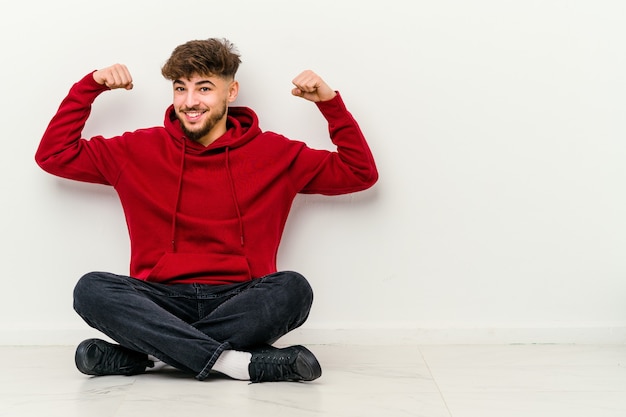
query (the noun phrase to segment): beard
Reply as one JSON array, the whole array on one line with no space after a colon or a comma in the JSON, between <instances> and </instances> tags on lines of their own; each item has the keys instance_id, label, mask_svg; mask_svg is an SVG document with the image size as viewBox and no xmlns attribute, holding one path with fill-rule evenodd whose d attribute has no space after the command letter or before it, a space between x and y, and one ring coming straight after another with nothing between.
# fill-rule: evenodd
<instances>
[{"instance_id":1,"label":"beard","mask_svg":"<svg viewBox=\"0 0 626 417\"><path fill-rule=\"evenodd\" d=\"M212 113L201 126L197 127L193 130L190 130L185 124L183 117L182 118L177 111L176 115L179 120L181 128L184 134L191 140L198 142L212 130L217 124L227 113L227 102L225 101L220 109L215 109ZM180 112L200 110L196 108L186 108Z\"/></svg>"}]
</instances>

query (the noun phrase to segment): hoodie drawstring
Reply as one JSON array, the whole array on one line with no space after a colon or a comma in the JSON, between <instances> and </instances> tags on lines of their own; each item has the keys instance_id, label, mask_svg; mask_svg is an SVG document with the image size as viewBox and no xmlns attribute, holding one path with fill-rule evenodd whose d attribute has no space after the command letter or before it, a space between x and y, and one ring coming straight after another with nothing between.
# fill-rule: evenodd
<instances>
[{"instance_id":1,"label":"hoodie drawstring","mask_svg":"<svg viewBox=\"0 0 626 417\"><path fill-rule=\"evenodd\" d=\"M182 190L183 177L184 171L184 167L186 151L186 141L183 137L182 152L180 167L179 178L176 197L172 219L171 234L171 239L172 253L176 252L175 240L175 236L177 220L177 214L179 207Z\"/></svg>"},{"instance_id":2,"label":"hoodie drawstring","mask_svg":"<svg viewBox=\"0 0 626 417\"><path fill-rule=\"evenodd\" d=\"M171 227L171 243L172 253L176 252L175 238L177 222L177 215L180 203L185 165L186 145L186 140L183 138L182 152L178 184ZM241 246L244 246L244 240L243 221L237 197L233 178L229 163L229 147L225 147L225 165L228 177L231 193L233 200L239 225L240 238Z\"/></svg>"},{"instance_id":3,"label":"hoodie drawstring","mask_svg":"<svg viewBox=\"0 0 626 417\"><path fill-rule=\"evenodd\" d=\"M233 179L229 163L229 147L225 147L226 166L226 170L228 174L229 181L233 200L238 218L240 235L241 242L241 246L244 246L244 238L243 223L240 208L239 206Z\"/></svg>"}]
</instances>

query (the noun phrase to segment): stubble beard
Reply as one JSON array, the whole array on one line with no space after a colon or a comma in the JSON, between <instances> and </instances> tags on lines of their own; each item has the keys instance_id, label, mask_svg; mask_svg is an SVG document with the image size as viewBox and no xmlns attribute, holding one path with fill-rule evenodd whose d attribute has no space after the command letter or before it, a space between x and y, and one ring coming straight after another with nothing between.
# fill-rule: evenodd
<instances>
[{"instance_id":1,"label":"stubble beard","mask_svg":"<svg viewBox=\"0 0 626 417\"><path fill-rule=\"evenodd\" d=\"M211 131L226 114L227 112L227 105L225 102L222 107L217 111L211 114L209 117L200 128L193 130L189 130L185 124L181 115L176 114L179 120L181 128L186 137L194 141L198 142ZM190 111L195 109L187 109L184 111Z\"/></svg>"}]
</instances>

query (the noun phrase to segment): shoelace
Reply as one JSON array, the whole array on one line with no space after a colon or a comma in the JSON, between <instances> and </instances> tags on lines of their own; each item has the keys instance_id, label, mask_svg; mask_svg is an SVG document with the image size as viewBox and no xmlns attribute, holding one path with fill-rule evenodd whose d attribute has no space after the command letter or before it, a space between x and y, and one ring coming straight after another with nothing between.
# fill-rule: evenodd
<instances>
[{"instance_id":1,"label":"shoelace","mask_svg":"<svg viewBox=\"0 0 626 417\"><path fill-rule=\"evenodd\" d=\"M125 374L130 372L131 373L143 372L148 367L153 366L153 362L147 359L145 360L139 360L131 355L116 347L112 347L103 351L102 352L102 357L98 367L109 372L113 371Z\"/></svg>"},{"instance_id":2,"label":"shoelace","mask_svg":"<svg viewBox=\"0 0 626 417\"><path fill-rule=\"evenodd\" d=\"M292 368L292 363L294 359L287 356L263 356L256 357L252 363L256 371L256 377L250 382L260 382L268 380L288 380L296 378L298 377Z\"/></svg>"}]
</instances>

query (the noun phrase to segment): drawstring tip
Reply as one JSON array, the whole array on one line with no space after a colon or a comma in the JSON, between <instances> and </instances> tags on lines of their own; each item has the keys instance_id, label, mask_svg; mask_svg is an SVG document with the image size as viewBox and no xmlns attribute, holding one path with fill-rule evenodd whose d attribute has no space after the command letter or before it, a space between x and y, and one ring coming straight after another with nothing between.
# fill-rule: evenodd
<instances>
[{"instance_id":1,"label":"drawstring tip","mask_svg":"<svg viewBox=\"0 0 626 417\"><path fill-rule=\"evenodd\" d=\"M244 238L242 234L240 237L241 242L241 246L244 246Z\"/></svg>"}]
</instances>

